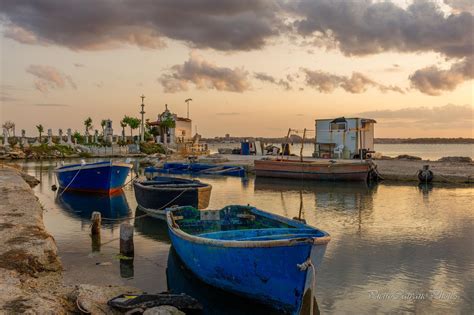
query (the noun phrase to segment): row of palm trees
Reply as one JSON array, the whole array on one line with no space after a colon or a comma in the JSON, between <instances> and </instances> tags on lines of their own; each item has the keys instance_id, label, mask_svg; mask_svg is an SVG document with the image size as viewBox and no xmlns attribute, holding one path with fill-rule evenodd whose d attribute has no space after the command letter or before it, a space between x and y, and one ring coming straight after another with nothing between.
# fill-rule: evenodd
<instances>
[{"instance_id":1,"label":"row of palm trees","mask_svg":"<svg viewBox=\"0 0 474 315\"><path fill-rule=\"evenodd\" d=\"M121 128L122 126L123 133L125 136L125 129L127 126L130 127L130 135L133 139L133 130L138 128L140 126L141 120L137 118L128 116L124 116L124 117L120 122ZM90 130L93 128L93 122L90 116L84 120L84 124L86 133L86 135L88 135ZM42 138L42 135L44 131L44 128L42 124L38 124L40 125L36 125L39 135L39 139L41 142ZM107 119L103 119L100 124L102 129L102 135L106 134L105 133L105 127L107 123Z\"/></svg>"}]
</instances>

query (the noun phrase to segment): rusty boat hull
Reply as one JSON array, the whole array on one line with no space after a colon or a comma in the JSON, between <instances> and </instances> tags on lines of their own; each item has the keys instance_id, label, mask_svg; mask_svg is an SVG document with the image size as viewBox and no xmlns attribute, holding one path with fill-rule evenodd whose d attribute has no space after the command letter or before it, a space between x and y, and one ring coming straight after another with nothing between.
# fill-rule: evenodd
<instances>
[{"instance_id":1,"label":"rusty boat hull","mask_svg":"<svg viewBox=\"0 0 474 315\"><path fill-rule=\"evenodd\" d=\"M367 161L353 161L349 160L333 161L329 160L313 161L285 160L255 160L255 172L257 177L266 177L311 180L324 181L367 181L374 165Z\"/></svg>"}]
</instances>

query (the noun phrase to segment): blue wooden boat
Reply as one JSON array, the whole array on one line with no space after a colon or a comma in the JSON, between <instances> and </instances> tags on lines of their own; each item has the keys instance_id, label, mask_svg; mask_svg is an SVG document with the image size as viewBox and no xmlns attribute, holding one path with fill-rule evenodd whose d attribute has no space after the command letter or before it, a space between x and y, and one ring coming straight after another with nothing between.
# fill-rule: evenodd
<instances>
[{"instance_id":1,"label":"blue wooden boat","mask_svg":"<svg viewBox=\"0 0 474 315\"><path fill-rule=\"evenodd\" d=\"M263 211L250 206L228 206L220 210L200 210L190 207L169 208L166 214L169 234L173 246L184 263L202 281L228 291L254 299L271 306L285 313L298 314L303 308L307 310L307 304L313 302L315 271L319 269L327 244L330 239L328 233L309 226L297 221Z\"/></svg>"},{"instance_id":2,"label":"blue wooden boat","mask_svg":"<svg viewBox=\"0 0 474 315\"><path fill-rule=\"evenodd\" d=\"M170 162L168 163L164 163L163 167L159 168L153 167L149 167L145 168L145 175L150 174L146 177L155 177L156 173L177 174L212 175L235 176L241 177L245 176L245 170L242 166L232 165L222 165L199 163L184 163Z\"/></svg>"},{"instance_id":3,"label":"blue wooden boat","mask_svg":"<svg viewBox=\"0 0 474 315\"><path fill-rule=\"evenodd\" d=\"M113 193L119 191L123 186L132 167L130 164L107 161L108 162L86 163L76 164L61 166L55 169L56 174L60 188L68 190L83 191L88 192Z\"/></svg>"}]
</instances>

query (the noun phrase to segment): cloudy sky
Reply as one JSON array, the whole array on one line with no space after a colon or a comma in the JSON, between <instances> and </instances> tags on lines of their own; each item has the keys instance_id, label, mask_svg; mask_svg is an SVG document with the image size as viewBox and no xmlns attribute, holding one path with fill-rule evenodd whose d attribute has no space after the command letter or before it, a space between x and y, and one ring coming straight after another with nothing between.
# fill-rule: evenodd
<instances>
[{"instance_id":1,"label":"cloudy sky","mask_svg":"<svg viewBox=\"0 0 474 315\"><path fill-rule=\"evenodd\" d=\"M70 128L82 130L84 118L91 116L98 130L100 119L111 118L118 134L120 119L125 115L139 116L140 94L146 95L146 118L155 119L167 103L170 109L182 116L186 115L185 99L192 98L190 110L193 123L204 136L216 136L228 133L238 136L283 136L288 127L314 129L314 119L358 115L377 119L376 137L473 137L474 9L472 0L399 0L387 1L365 0L43 0L0 0L0 103L0 121L13 120L19 129L35 132L34 125L41 123L47 128Z\"/></svg>"}]
</instances>

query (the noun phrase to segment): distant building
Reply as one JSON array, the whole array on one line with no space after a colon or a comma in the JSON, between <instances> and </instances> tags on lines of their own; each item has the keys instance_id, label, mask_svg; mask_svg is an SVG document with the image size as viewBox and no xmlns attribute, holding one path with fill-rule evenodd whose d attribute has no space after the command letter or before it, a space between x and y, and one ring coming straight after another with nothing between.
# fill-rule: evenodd
<instances>
[{"instance_id":1,"label":"distant building","mask_svg":"<svg viewBox=\"0 0 474 315\"><path fill-rule=\"evenodd\" d=\"M153 122L148 122L148 126L158 128L159 134L157 141L163 143L173 146L174 145L181 143L192 141L192 120L188 118L179 117L175 114L170 112L167 105L165 105L165 111L157 116L157 121Z\"/></svg>"},{"instance_id":2,"label":"distant building","mask_svg":"<svg viewBox=\"0 0 474 315\"><path fill-rule=\"evenodd\" d=\"M376 121L372 119L362 118L347 118L341 117L334 119L319 119L315 121L315 129L316 131L314 157L321 158L359 158L361 153L364 156L366 152L374 150L374 125Z\"/></svg>"}]
</instances>

